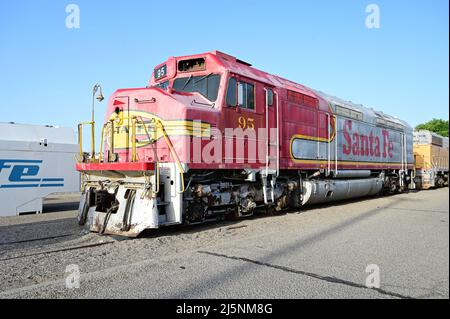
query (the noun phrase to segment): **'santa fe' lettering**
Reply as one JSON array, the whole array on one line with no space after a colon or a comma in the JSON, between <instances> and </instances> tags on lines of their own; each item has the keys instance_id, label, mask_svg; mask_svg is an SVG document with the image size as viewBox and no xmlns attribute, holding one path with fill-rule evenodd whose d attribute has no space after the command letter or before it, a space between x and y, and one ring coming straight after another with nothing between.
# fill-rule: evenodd
<instances>
[{"instance_id":1,"label":"'santa fe' lettering","mask_svg":"<svg viewBox=\"0 0 450 319\"><path fill-rule=\"evenodd\" d=\"M381 134L383 136L378 136L371 130L368 136L357 132L352 132L352 120L346 120L344 124L344 129L343 134L345 142L343 145L343 154L348 155L353 154L354 156L371 157L375 157L392 158L394 146L392 141L389 140L389 130L382 129Z\"/></svg>"}]
</instances>

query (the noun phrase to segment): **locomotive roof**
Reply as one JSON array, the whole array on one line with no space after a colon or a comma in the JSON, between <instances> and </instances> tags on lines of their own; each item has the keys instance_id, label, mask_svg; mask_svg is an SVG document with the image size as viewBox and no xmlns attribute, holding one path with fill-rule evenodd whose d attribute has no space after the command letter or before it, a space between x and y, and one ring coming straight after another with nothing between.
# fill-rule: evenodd
<instances>
[{"instance_id":1,"label":"locomotive roof","mask_svg":"<svg viewBox=\"0 0 450 319\"><path fill-rule=\"evenodd\" d=\"M316 91L318 95L322 96L326 100L330 102L336 106L337 105L363 113L365 116L369 116L374 119L381 119L403 126L407 128L412 128L408 123L393 116L387 114L381 111L375 110L372 108L367 107L361 104L357 104L328 94L320 91Z\"/></svg>"},{"instance_id":2,"label":"locomotive roof","mask_svg":"<svg viewBox=\"0 0 450 319\"><path fill-rule=\"evenodd\" d=\"M280 86L292 90L308 94L315 97L320 97L330 103L336 108L336 105L344 107L364 114L366 118L365 121L376 122L376 119L382 119L406 128L411 128L409 124L395 117L373 109L366 107L361 104L357 104L323 92L312 89L279 76L270 74L252 67L252 65L227 54L217 51L213 51L208 53L218 57L227 69L234 73L236 73L247 77L254 78L264 83L270 84L274 86Z\"/></svg>"},{"instance_id":3,"label":"locomotive roof","mask_svg":"<svg viewBox=\"0 0 450 319\"><path fill-rule=\"evenodd\" d=\"M208 56L215 60L218 68L246 77L251 78L263 83L276 87L282 87L286 89L291 90L312 96L317 98L321 98L331 104L336 112L337 108L341 107L358 112L364 115L364 121L374 123L383 124L390 123L392 125L412 130L411 126L407 123L395 117L362 105L363 104L357 104L317 90L315 90L277 75L273 75L255 68L250 64L235 57L216 50L201 54L177 57L177 60L207 57Z\"/></svg>"}]
</instances>

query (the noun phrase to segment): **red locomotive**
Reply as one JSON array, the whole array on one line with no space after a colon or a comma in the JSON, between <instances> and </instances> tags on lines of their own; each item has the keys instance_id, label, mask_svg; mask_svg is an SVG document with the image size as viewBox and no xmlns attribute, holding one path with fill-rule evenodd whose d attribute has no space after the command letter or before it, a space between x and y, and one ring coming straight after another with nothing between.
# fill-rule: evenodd
<instances>
[{"instance_id":1,"label":"red locomotive","mask_svg":"<svg viewBox=\"0 0 450 319\"><path fill-rule=\"evenodd\" d=\"M206 220L246 216L259 212L275 212L310 204L378 194L382 192L394 193L405 190L413 185L413 140L412 129L407 123L386 114L308 88L288 80L253 68L250 64L218 51L202 54L171 58L156 67L148 87L117 90L110 98L103 128L100 154L85 154L80 150L80 160L77 169L82 172L84 195L80 204L79 223L88 225L92 231L134 237L144 230L182 223L200 223Z\"/></svg>"}]
</instances>

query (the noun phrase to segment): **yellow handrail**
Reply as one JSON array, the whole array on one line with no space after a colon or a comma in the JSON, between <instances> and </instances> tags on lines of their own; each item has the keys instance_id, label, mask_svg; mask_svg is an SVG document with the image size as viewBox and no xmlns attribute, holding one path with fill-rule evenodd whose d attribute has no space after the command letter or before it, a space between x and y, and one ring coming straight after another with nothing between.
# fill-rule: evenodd
<instances>
[{"instance_id":1,"label":"yellow handrail","mask_svg":"<svg viewBox=\"0 0 450 319\"><path fill-rule=\"evenodd\" d=\"M95 161L95 141L94 122L83 122L78 124L78 136L80 159L81 161L83 158L83 149L82 145L83 139L82 141L83 131L83 126L86 125L91 125L91 143L92 141L91 151L92 161L96 162Z\"/></svg>"},{"instance_id":2,"label":"yellow handrail","mask_svg":"<svg viewBox=\"0 0 450 319\"><path fill-rule=\"evenodd\" d=\"M152 119L161 129L165 140L176 163L180 171L182 190L178 193L184 193L185 189L184 178L184 170L175 151L171 142L167 134L161 121L156 119Z\"/></svg>"},{"instance_id":3,"label":"yellow handrail","mask_svg":"<svg viewBox=\"0 0 450 319\"><path fill-rule=\"evenodd\" d=\"M99 161L102 162L103 160L103 149L104 139L104 135L105 127L107 127L109 123L107 123L103 125L101 135L100 153L99 157Z\"/></svg>"},{"instance_id":4,"label":"yellow handrail","mask_svg":"<svg viewBox=\"0 0 450 319\"><path fill-rule=\"evenodd\" d=\"M149 140L150 144L153 140L150 135L148 131L144 121L142 117L140 116L134 116L135 119L141 123Z\"/></svg>"},{"instance_id":5,"label":"yellow handrail","mask_svg":"<svg viewBox=\"0 0 450 319\"><path fill-rule=\"evenodd\" d=\"M157 154L155 154L155 161L156 161L155 165L155 169L156 181L155 180L156 185L156 189L153 193L153 196L155 196L159 193L160 187L159 182L160 184L159 167L159 160ZM144 121L142 117L141 116L137 116L134 118L142 124L142 125L146 134L148 138L150 143L153 141L148 131Z\"/></svg>"},{"instance_id":6,"label":"yellow handrail","mask_svg":"<svg viewBox=\"0 0 450 319\"><path fill-rule=\"evenodd\" d=\"M114 136L114 132L115 128L114 124L114 120L110 120L111 129L111 133L109 145L108 156L108 162L112 161L111 160L111 156L115 155L114 154L114 141L115 143Z\"/></svg>"},{"instance_id":7,"label":"yellow handrail","mask_svg":"<svg viewBox=\"0 0 450 319\"><path fill-rule=\"evenodd\" d=\"M83 155L82 138L82 124L78 124L78 135L79 151L79 157L80 155L79 161L82 161Z\"/></svg>"},{"instance_id":8,"label":"yellow handrail","mask_svg":"<svg viewBox=\"0 0 450 319\"><path fill-rule=\"evenodd\" d=\"M132 120L132 137L131 135L132 141L132 162L136 162L137 160L136 140L136 125L137 121L135 117L133 117Z\"/></svg>"},{"instance_id":9,"label":"yellow handrail","mask_svg":"<svg viewBox=\"0 0 450 319\"><path fill-rule=\"evenodd\" d=\"M153 118L151 122L161 129L164 138L168 146L172 156L176 163L180 172L181 182L181 191L178 192L183 194L185 190L184 173L185 173L177 154L173 146L161 120ZM132 159L132 163L137 161L136 125L139 121L144 128L146 134L150 142L153 141L141 116L133 116L131 117L123 117L123 120L128 119L132 120ZM111 120L102 127L99 161L103 162L103 147L105 135L105 130L109 124L111 126L110 147L109 154L113 153L114 147L114 120ZM78 132L79 130L78 139L81 160L83 156L82 139L82 132L84 124L94 126L94 122L83 122L78 125ZM155 167L156 181L156 195L159 191L159 160L156 154L155 159L156 163ZM95 146L93 145L92 148L92 161L95 162ZM92 129L92 142L94 144L95 138L94 133L94 129ZM110 160L109 155L108 157L108 163ZM157 135L157 128L156 133Z\"/></svg>"}]
</instances>

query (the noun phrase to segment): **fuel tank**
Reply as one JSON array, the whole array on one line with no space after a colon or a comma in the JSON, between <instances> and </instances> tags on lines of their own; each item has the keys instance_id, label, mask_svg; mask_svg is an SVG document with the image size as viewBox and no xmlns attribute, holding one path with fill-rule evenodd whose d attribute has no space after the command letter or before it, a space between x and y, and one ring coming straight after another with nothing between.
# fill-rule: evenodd
<instances>
[{"instance_id":1,"label":"fuel tank","mask_svg":"<svg viewBox=\"0 0 450 319\"><path fill-rule=\"evenodd\" d=\"M381 178L366 178L366 179L324 180L319 180L303 181L303 205L308 204L313 204L324 203L343 200L354 198L376 195L382 190L383 183Z\"/></svg>"}]
</instances>

